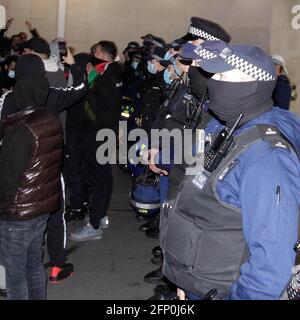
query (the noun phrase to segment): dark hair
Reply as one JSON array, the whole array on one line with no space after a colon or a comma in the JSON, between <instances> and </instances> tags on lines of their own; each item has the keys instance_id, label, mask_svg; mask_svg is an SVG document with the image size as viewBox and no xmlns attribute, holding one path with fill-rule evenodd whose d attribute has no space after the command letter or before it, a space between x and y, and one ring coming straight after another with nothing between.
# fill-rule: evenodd
<instances>
[{"instance_id":1,"label":"dark hair","mask_svg":"<svg viewBox=\"0 0 300 320\"><path fill-rule=\"evenodd\" d=\"M20 35L19 34L15 34L10 37L10 42L12 43L15 38L20 38L21 39Z\"/></svg>"},{"instance_id":2,"label":"dark hair","mask_svg":"<svg viewBox=\"0 0 300 320\"><path fill-rule=\"evenodd\" d=\"M104 52L105 52L111 56L112 60L115 60L116 56L117 58L118 50L116 44L114 42L110 41L103 40L98 43L98 45L100 45Z\"/></svg>"},{"instance_id":3,"label":"dark hair","mask_svg":"<svg viewBox=\"0 0 300 320\"><path fill-rule=\"evenodd\" d=\"M16 64L18 60L18 56L14 55L10 55L12 56L8 56L5 60L4 64L8 66L13 62L16 62Z\"/></svg>"},{"instance_id":4,"label":"dark hair","mask_svg":"<svg viewBox=\"0 0 300 320\"><path fill-rule=\"evenodd\" d=\"M281 65L277 63L274 63L279 66L279 70L280 74L283 74L286 79L289 83L290 85L291 82L285 71L284 67Z\"/></svg>"}]
</instances>

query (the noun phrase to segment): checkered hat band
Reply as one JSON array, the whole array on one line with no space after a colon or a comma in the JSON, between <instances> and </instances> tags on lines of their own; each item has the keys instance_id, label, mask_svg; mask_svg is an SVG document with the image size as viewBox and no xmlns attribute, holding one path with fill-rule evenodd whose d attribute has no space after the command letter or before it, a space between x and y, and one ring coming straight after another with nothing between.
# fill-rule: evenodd
<instances>
[{"instance_id":1,"label":"checkered hat band","mask_svg":"<svg viewBox=\"0 0 300 320\"><path fill-rule=\"evenodd\" d=\"M229 64L235 68L239 70L252 77L258 81L270 81L275 80L275 77L270 74L266 71L258 67L239 57L233 54L227 58L226 57L225 62Z\"/></svg>"},{"instance_id":2,"label":"checkered hat band","mask_svg":"<svg viewBox=\"0 0 300 320\"><path fill-rule=\"evenodd\" d=\"M201 38L211 41L217 40L221 40L220 39L200 29L194 27L190 27L189 32L190 34L198 36Z\"/></svg>"},{"instance_id":3,"label":"checkered hat band","mask_svg":"<svg viewBox=\"0 0 300 320\"><path fill-rule=\"evenodd\" d=\"M209 51L201 47L200 48L196 48L194 51L199 57L200 58L204 60L213 59L211 58L215 58L218 56Z\"/></svg>"},{"instance_id":4,"label":"checkered hat band","mask_svg":"<svg viewBox=\"0 0 300 320\"><path fill-rule=\"evenodd\" d=\"M155 40L150 41L156 46L159 47L163 48L164 47L163 44Z\"/></svg>"}]
</instances>

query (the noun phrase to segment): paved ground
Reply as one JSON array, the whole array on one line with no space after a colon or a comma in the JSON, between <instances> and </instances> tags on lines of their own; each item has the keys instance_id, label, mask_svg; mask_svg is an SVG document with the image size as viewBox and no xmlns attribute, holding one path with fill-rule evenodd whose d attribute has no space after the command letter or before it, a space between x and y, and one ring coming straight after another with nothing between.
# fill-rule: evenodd
<instances>
[{"instance_id":1,"label":"paved ground","mask_svg":"<svg viewBox=\"0 0 300 320\"><path fill-rule=\"evenodd\" d=\"M95 241L80 243L73 242L69 240L67 244L72 251L69 255L69 261L75 265L75 272L74 276L57 285L48 284L48 299L85 299L83 300L98 299L102 300L111 299L115 300L122 299L135 300L146 299L153 295L153 291L154 285L147 284L142 280L145 274L157 268L156 266L150 263L151 253L152 248L158 244L158 240L154 240L146 237L138 228L142 223L137 221L133 212L128 203L128 196L131 184L129 177L116 168L114 171L115 179L115 186L114 193L109 214L110 222L110 228L104 231L103 239ZM71 222L68 226L69 231L73 230L81 225L81 222Z\"/></svg>"}]
</instances>

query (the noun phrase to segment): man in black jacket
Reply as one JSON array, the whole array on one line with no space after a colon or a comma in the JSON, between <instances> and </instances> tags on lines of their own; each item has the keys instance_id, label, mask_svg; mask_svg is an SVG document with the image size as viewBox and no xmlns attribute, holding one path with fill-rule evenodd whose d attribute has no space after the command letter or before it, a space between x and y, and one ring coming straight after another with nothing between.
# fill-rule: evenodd
<instances>
[{"instance_id":1,"label":"man in black jacket","mask_svg":"<svg viewBox=\"0 0 300 320\"><path fill-rule=\"evenodd\" d=\"M115 60L117 56L117 47L113 42L107 41L100 41L96 47L94 55L98 60L106 61L102 65L102 70L90 84L90 89L88 93L84 108L86 113L86 127L84 139L85 168L87 175L87 181L92 190L92 198L90 218L90 222L75 232L71 233L70 239L76 241L83 241L100 239L102 235L101 227L108 227L108 223L107 212L109 207L113 186L113 180L111 166L109 163L99 164L96 158L96 153L101 143L96 141L96 136L99 130L104 129L109 129L116 130L120 116L122 96L122 67Z\"/></svg>"},{"instance_id":2,"label":"man in black jacket","mask_svg":"<svg viewBox=\"0 0 300 320\"><path fill-rule=\"evenodd\" d=\"M57 118L46 109L46 105L49 88L49 84L46 78L44 66L40 57L29 55L21 58L17 65L16 73L17 77L16 86L13 92L5 100L1 123L3 142L0 167L0 254L1 260L6 270L6 279L8 299L21 300L28 299L41 300L46 298L46 276L43 264L43 240L49 214L59 209L61 195L60 176L62 160L62 153L63 139L61 126ZM32 72L23 72L28 68Z\"/></svg>"},{"instance_id":3,"label":"man in black jacket","mask_svg":"<svg viewBox=\"0 0 300 320\"><path fill-rule=\"evenodd\" d=\"M73 271L73 265L69 263L66 263L66 234L64 218L64 207L63 204L57 212L51 214L48 221L47 238L48 253L49 255L51 266L50 276L49 278L51 282L57 282L71 275ZM70 53L64 58L64 62L68 64L72 73L74 81L73 86L63 88L49 87L46 105L46 109L56 116L58 118L61 111L62 111L72 106L83 98L87 90L84 75L76 65L72 56ZM12 104L13 93L9 92L0 98L0 106L1 118L6 117L7 115L15 112L14 108L14 104ZM31 65L32 55L26 55L22 57L22 62L18 67L18 72L15 77L20 77L23 75L35 73L35 71Z\"/></svg>"},{"instance_id":4,"label":"man in black jacket","mask_svg":"<svg viewBox=\"0 0 300 320\"><path fill-rule=\"evenodd\" d=\"M156 47L149 57L147 68L152 77L147 80L145 84L144 88L141 93L141 99L140 99L142 118L142 127L145 131L149 133L156 118L157 111L164 100L167 86L166 82L164 80L164 73L165 67L159 62L163 61L166 53L165 49L160 47Z\"/></svg>"}]
</instances>

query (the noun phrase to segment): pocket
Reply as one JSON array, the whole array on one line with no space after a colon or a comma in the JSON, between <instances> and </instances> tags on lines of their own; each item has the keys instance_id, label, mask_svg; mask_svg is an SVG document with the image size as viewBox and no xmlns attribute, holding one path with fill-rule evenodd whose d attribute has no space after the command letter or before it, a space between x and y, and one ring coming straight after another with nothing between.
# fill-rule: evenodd
<instances>
[{"instance_id":1,"label":"pocket","mask_svg":"<svg viewBox=\"0 0 300 320\"><path fill-rule=\"evenodd\" d=\"M187 270L192 270L194 266L195 262L197 258L197 249L200 241L203 234L202 230L191 221L183 217L177 213L173 213L170 219L165 237L165 241L166 257L167 260L172 260L172 262Z\"/></svg>"}]
</instances>

